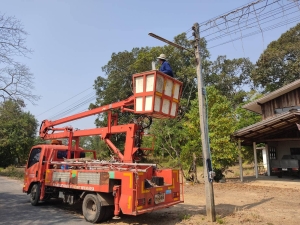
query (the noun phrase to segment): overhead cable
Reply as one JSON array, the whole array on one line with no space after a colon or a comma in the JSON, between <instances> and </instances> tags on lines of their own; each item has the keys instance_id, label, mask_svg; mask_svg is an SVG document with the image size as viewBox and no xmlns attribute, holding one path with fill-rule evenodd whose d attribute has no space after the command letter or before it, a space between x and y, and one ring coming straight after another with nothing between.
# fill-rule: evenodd
<instances>
[{"instance_id":1,"label":"overhead cable","mask_svg":"<svg viewBox=\"0 0 300 225\"><path fill-rule=\"evenodd\" d=\"M63 104L79 95L92 88L93 86L90 87L81 92L66 100L54 106L49 109L47 109L47 110L43 112L36 116L39 116L47 112L48 112L53 109Z\"/></svg>"},{"instance_id":2,"label":"overhead cable","mask_svg":"<svg viewBox=\"0 0 300 225\"><path fill-rule=\"evenodd\" d=\"M267 31L283 26L288 25L288 24L300 21L300 16L298 16L293 18L292 18L288 20L280 22L276 24L274 24L261 30L259 30L249 33L245 35L242 35L242 37L240 37L232 39L229 41L224 42L220 44L218 44L208 48L209 49L211 49L225 44L233 42L237 40L238 40L255 35L259 33Z\"/></svg>"}]
</instances>

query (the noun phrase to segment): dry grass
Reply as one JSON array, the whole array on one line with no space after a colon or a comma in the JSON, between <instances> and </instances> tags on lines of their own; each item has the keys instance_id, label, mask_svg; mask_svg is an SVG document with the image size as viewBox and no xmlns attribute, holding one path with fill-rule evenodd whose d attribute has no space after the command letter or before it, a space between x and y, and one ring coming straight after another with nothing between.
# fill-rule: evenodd
<instances>
[{"instance_id":1,"label":"dry grass","mask_svg":"<svg viewBox=\"0 0 300 225\"><path fill-rule=\"evenodd\" d=\"M5 168L0 168L0 174L1 176L5 176L21 180L24 178L24 168L18 168L14 166L10 166L8 167L4 169Z\"/></svg>"}]
</instances>

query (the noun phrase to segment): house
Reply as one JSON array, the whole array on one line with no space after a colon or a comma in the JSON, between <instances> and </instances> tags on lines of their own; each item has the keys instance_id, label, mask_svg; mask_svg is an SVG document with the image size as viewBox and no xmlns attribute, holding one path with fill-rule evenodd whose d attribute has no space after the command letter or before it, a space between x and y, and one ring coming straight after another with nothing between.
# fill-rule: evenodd
<instances>
[{"instance_id":1,"label":"house","mask_svg":"<svg viewBox=\"0 0 300 225\"><path fill-rule=\"evenodd\" d=\"M256 145L259 143L264 143L265 147L264 149L266 162L264 162L267 166L267 173L270 177L270 159L281 159L282 155L299 154L300 156L300 133L297 124L300 123L300 79L299 79L279 89L249 103L242 107L246 109L262 115L262 121L247 127L241 129L235 132L232 136L239 141L239 146L244 145L253 146L256 177L258 177L257 156L257 149ZM240 167L241 165L241 156L240 158ZM243 179L241 175L241 180Z\"/></svg>"}]
</instances>

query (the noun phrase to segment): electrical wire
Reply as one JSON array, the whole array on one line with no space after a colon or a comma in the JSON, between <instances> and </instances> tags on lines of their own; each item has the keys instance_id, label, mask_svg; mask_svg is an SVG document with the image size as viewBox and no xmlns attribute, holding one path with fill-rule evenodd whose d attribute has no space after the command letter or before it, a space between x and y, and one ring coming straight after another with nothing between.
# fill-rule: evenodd
<instances>
[{"instance_id":1,"label":"electrical wire","mask_svg":"<svg viewBox=\"0 0 300 225\"><path fill-rule=\"evenodd\" d=\"M226 12L214 17L214 18L207 20L199 24L199 26L204 25L202 24L206 24L211 21L216 20L224 16L225 15L227 15L232 14L232 13L242 9L250 6L254 4L255 2L255 4L265 1L269 1L267 0L257 0L259 1L254 1L250 3L246 3L246 4L236 8L232 10Z\"/></svg>"},{"instance_id":2,"label":"electrical wire","mask_svg":"<svg viewBox=\"0 0 300 225\"><path fill-rule=\"evenodd\" d=\"M58 114L59 114L65 111L71 107L72 107L82 102L83 101L84 101L88 98L89 98L95 94L94 92L91 92L86 95L77 100L69 105L62 109L58 112L55 113ZM49 117L53 117L55 116L51 116Z\"/></svg>"},{"instance_id":3,"label":"electrical wire","mask_svg":"<svg viewBox=\"0 0 300 225\"><path fill-rule=\"evenodd\" d=\"M218 44L208 48L209 49L210 49L226 44L248 37L255 35L259 33L275 29L276 28L287 25L291 23L297 22L300 21L300 16L292 18L289 20L283 21L279 23L271 25L272 26L267 27L262 30L258 30L247 34L237 38L233 39L229 41L224 42L220 44Z\"/></svg>"},{"instance_id":4,"label":"electrical wire","mask_svg":"<svg viewBox=\"0 0 300 225\"><path fill-rule=\"evenodd\" d=\"M223 31L227 34L231 33L235 33L234 32L244 28L249 28L251 25L256 24L257 24L257 19L258 18L254 17L238 23L238 24L233 25L217 31L207 35L202 36L205 38L215 34L220 33ZM288 10L296 8L294 6L294 3L290 3L286 5L287 7L286 9L282 7L279 7L263 14L257 16L260 18L260 21L279 15L281 18L281 16L278 12L282 11L283 10L288 12ZM231 30L230 29L235 27L239 27L234 30ZM252 21L255 20L255 22L250 23L248 23ZM241 24L245 24L245 26L240 26ZM201 33L203 34L202 30ZM231 31L229 32L228 32L229 30ZM278 19L277 17L276 19ZM269 15L270 14L272 15ZM266 17L263 17L264 16Z\"/></svg>"},{"instance_id":5,"label":"electrical wire","mask_svg":"<svg viewBox=\"0 0 300 225\"><path fill-rule=\"evenodd\" d=\"M66 108L68 109L59 112L55 115L50 117L51 120L54 120L56 118L60 118L67 115L77 109L88 103L89 103L93 100L96 99L97 95L94 94L96 93L90 93L86 96L85 96L79 100L75 102L67 107Z\"/></svg>"},{"instance_id":6,"label":"electrical wire","mask_svg":"<svg viewBox=\"0 0 300 225\"><path fill-rule=\"evenodd\" d=\"M187 34L191 31L192 31L192 27L190 28L186 31L183 33Z\"/></svg>"},{"instance_id":7,"label":"electrical wire","mask_svg":"<svg viewBox=\"0 0 300 225\"><path fill-rule=\"evenodd\" d=\"M56 118L60 118L67 117L70 113L74 114L73 112L78 109L82 107L83 106L85 106L88 102L89 104L92 100L96 99L96 96L93 97L75 106L74 107L67 110L61 114L56 115ZM88 108L86 108L86 109L81 112L88 110ZM56 119L54 118L55 119L50 119L52 120Z\"/></svg>"},{"instance_id":8,"label":"electrical wire","mask_svg":"<svg viewBox=\"0 0 300 225\"><path fill-rule=\"evenodd\" d=\"M238 28L229 32L218 36L207 40L207 42L210 42L224 37L229 36L233 34L236 34L237 32L241 33L241 32L252 28L255 26L250 27L246 27L245 25L244 29L242 28ZM265 24L281 18L280 14L279 17L275 18L271 18L272 19L266 21L259 24L261 26L263 24ZM293 12L288 13L290 14L288 15L291 15L300 11L297 10ZM248 25L246 26L252 25L256 25L257 23L258 22L254 22ZM270 16L269 16L263 19L265 19L272 17L275 17L272 15Z\"/></svg>"},{"instance_id":9,"label":"electrical wire","mask_svg":"<svg viewBox=\"0 0 300 225\"><path fill-rule=\"evenodd\" d=\"M261 2L266 1L267 1L267 4L259 8L255 9L254 10L247 13L245 13L249 15L251 13L258 11L258 10L266 8L266 7L278 2L282 0L273 0L273 2L269 4L268 5L268 0L259 0L257 1L252 2L249 4L247 4L237 8L226 13L225 13L213 18L213 19L208 20L199 24L200 28L202 26L207 26L207 24L209 24L218 20L219 19L224 19L231 14L236 13L239 11L243 10L244 8L248 8L248 9L252 6ZM227 21L224 21L219 24L217 24L214 26L221 25L227 23ZM237 19L242 17L240 16L236 16L236 17L229 19L232 20ZM207 28L206 30L202 30L201 32L205 32L205 31L210 29L212 28ZM242 16L245 15L244 13Z\"/></svg>"},{"instance_id":10,"label":"electrical wire","mask_svg":"<svg viewBox=\"0 0 300 225\"><path fill-rule=\"evenodd\" d=\"M44 114L44 113L48 112L53 109L72 99L88 90L92 88L93 86L90 87L81 92L66 100L54 106L49 109L47 109L47 110L43 112L38 115L37 116L37 117Z\"/></svg>"}]
</instances>

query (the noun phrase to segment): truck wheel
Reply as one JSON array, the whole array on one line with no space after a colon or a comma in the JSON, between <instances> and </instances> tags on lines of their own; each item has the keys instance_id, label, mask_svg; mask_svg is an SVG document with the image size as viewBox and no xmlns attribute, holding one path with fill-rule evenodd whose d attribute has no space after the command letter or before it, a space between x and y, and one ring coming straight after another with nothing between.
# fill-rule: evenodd
<instances>
[{"instance_id":1,"label":"truck wheel","mask_svg":"<svg viewBox=\"0 0 300 225\"><path fill-rule=\"evenodd\" d=\"M30 195L30 199L31 205L36 206L38 205L40 196L40 185L38 184L34 184L31 189Z\"/></svg>"},{"instance_id":2,"label":"truck wheel","mask_svg":"<svg viewBox=\"0 0 300 225\"><path fill-rule=\"evenodd\" d=\"M83 214L86 220L87 221L93 223L99 222L104 219L105 213L105 208L101 206L101 202L99 200L96 195L92 194L87 194L84 199L83 201L82 208Z\"/></svg>"}]
</instances>

